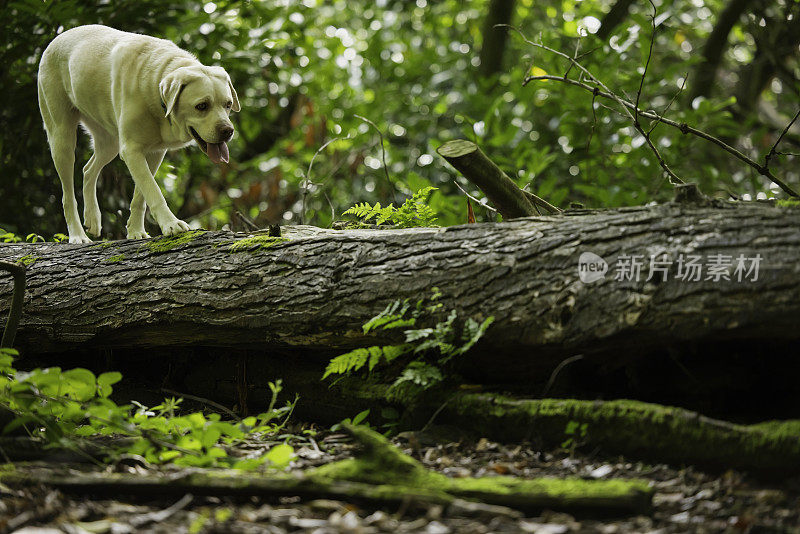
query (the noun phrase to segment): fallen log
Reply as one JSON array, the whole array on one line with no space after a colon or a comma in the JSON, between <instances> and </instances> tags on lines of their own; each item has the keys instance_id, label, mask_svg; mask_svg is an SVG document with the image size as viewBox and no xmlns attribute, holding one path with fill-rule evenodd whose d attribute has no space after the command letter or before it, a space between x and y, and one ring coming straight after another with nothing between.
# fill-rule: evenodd
<instances>
[{"instance_id":1,"label":"fallen log","mask_svg":"<svg viewBox=\"0 0 800 534\"><path fill-rule=\"evenodd\" d=\"M300 348L333 351L377 343L392 343L388 331L362 332L361 325L393 300L422 298L438 286L444 310L457 309L460 318L496 318L481 344L493 354L505 349L519 361L529 360L532 348L542 358L549 354L556 358L577 353L616 353L626 347L642 351L685 339L800 339L800 209L758 203L705 206L671 204L600 211L576 210L557 216L523 218L504 223L396 230L326 230L309 227L284 228L283 237L195 231L168 238L76 245L48 243L0 245L0 259L27 264L28 284L16 345L25 353L45 353L88 348L198 346L274 349ZM0 318L8 312L12 291L11 280L0 278ZM696 278L685 277L694 257L701 271Z\"/></svg>"},{"instance_id":2,"label":"fallen log","mask_svg":"<svg viewBox=\"0 0 800 534\"><path fill-rule=\"evenodd\" d=\"M460 499L471 500L533 512L549 509L588 513L617 514L641 513L649 508L653 491L645 480L585 480L578 478L539 478L528 480L504 476L481 478L452 478L428 469L396 448L381 435L364 427L346 426L348 430L363 447L357 457L338 461L299 473L273 473L250 475L240 471L195 469L169 474L140 474L100 473L49 467L45 464L9 464L0 466L0 483L14 487L27 487L33 484L44 484L66 491L80 493L167 495L261 496L298 496L316 498L325 497L385 504L405 502L452 505Z\"/></svg>"}]
</instances>

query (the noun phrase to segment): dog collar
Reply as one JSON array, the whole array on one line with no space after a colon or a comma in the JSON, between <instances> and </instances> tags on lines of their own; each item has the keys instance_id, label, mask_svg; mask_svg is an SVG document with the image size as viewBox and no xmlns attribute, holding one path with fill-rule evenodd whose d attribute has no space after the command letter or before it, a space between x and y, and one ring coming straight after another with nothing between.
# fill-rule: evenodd
<instances>
[{"instance_id":1,"label":"dog collar","mask_svg":"<svg viewBox=\"0 0 800 534\"><path fill-rule=\"evenodd\" d=\"M167 107L165 103L162 98L162 100L160 100L160 103L162 108L166 116L167 108ZM167 119L170 125L171 125L171 117L167 116L166 117Z\"/></svg>"}]
</instances>

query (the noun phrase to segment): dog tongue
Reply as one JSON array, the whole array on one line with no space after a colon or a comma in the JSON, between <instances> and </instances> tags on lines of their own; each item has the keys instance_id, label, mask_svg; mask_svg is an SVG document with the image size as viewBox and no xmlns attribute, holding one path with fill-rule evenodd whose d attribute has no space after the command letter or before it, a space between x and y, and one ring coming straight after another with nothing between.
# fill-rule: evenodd
<instances>
[{"instance_id":1,"label":"dog tongue","mask_svg":"<svg viewBox=\"0 0 800 534\"><path fill-rule=\"evenodd\" d=\"M229 160L229 152L226 142L220 143L207 143L207 154L210 159L216 164L224 161L226 164Z\"/></svg>"}]
</instances>

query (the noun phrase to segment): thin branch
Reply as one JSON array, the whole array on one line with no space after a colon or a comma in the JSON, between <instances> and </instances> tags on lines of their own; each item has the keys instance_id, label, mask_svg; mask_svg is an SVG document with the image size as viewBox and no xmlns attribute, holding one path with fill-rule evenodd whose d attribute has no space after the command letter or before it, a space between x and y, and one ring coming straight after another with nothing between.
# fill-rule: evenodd
<instances>
[{"instance_id":1,"label":"thin branch","mask_svg":"<svg viewBox=\"0 0 800 534\"><path fill-rule=\"evenodd\" d=\"M559 363L552 373L542 393L542 398L544 398L550 390L554 383L558 375L562 369L571 363L575 361L581 360L584 356L581 354L579 354L566 359Z\"/></svg>"},{"instance_id":2,"label":"thin branch","mask_svg":"<svg viewBox=\"0 0 800 534\"><path fill-rule=\"evenodd\" d=\"M572 57L573 60L577 62L578 58L580 57L579 54L581 41L581 37L579 36L576 42L575 52L574 53ZM573 66L573 63L570 63L569 67L568 67L563 76L566 78L569 74Z\"/></svg>"},{"instance_id":3,"label":"thin branch","mask_svg":"<svg viewBox=\"0 0 800 534\"><path fill-rule=\"evenodd\" d=\"M684 77L681 85L677 92L673 96L671 100L660 114L658 119L653 123L648 131L649 136L657 126L658 124L662 122L663 118L671 107L679 95L681 94L685 87L689 74L687 73Z\"/></svg>"},{"instance_id":4,"label":"thin branch","mask_svg":"<svg viewBox=\"0 0 800 534\"><path fill-rule=\"evenodd\" d=\"M323 195L325 196L326 200L328 203L331 210L331 222L329 226L329 228L332 226L336 219L335 210L334 206L329 196L326 191L323 190Z\"/></svg>"},{"instance_id":5,"label":"thin branch","mask_svg":"<svg viewBox=\"0 0 800 534\"><path fill-rule=\"evenodd\" d=\"M671 183L676 184L680 184L684 183L669 167L662 157L659 151L648 138L646 134L638 122L638 117L641 113L634 105L611 91L606 85L575 59L569 55L540 43L529 40L520 30L512 26L508 27L518 33L523 40L530 45L552 53L569 61L591 81L598 86L607 94L620 105L633 123L635 128L644 136L648 146L657 158L659 164L669 177ZM530 78L539 78L528 76L523 83L523 87ZM570 78L555 78L561 81L566 81ZM631 111L632 109L636 111L636 116ZM581 84L584 82L577 82Z\"/></svg>"},{"instance_id":6,"label":"thin branch","mask_svg":"<svg viewBox=\"0 0 800 534\"><path fill-rule=\"evenodd\" d=\"M652 29L651 38L650 38L648 54L644 68L640 80L640 84L636 96L634 110L635 108L635 120L638 124L638 112L642 93L647 73L652 56L654 41L655 41L656 27L655 21L657 10L653 0L649 0L654 13L651 15ZM649 135L649 133L644 135Z\"/></svg>"},{"instance_id":7,"label":"thin branch","mask_svg":"<svg viewBox=\"0 0 800 534\"><path fill-rule=\"evenodd\" d=\"M380 137L380 141L382 154L382 162L385 175L387 181L393 193L393 197L397 197L398 192L394 184L391 180L388 171L388 167L386 163L386 158L384 140L383 134L382 132L375 123L365 117L361 116L357 114L354 114L355 117L367 123L373 127L378 133Z\"/></svg>"},{"instance_id":8,"label":"thin branch","mask_svg":"<svg viewBox=\"0 0 800 534\"><path fill-rule=\"evenodd\" d=\"M592 122L590 130L586 144L586 170L587 178L590 178L589 173L589 163L590 147L593 137L597 123L597 117L595 108L595 104L597 95L593 94L591 103L592 117Z\"/></svg>"},{"instance_id":9,"label":"thin branch","mask_svg":"<svg viewBox=\"0 0 800 534\"><path fill-rule=\"evenodd\" d=\"M792 119L786 126L765 157L764 167L768 169L770 160L776 153L776 149L778 145L781 141L785 135L800 115L800 110L799 110Z\"/></svg>"},{"instance_id":10,"label":"thin branch","mask_svg":"<svg viewBox=\"0 0 800 534\"><path fill-rule=\"evenodd\" d=\"M320 147L311 158L303 185L301 216L301 224L305 224L306 200L309 190L310 185L313 185L310 178L313 165L317 156L331 144L336 141L350 139L352 135L348 134L347 136L341 137L336 137L329 140Z\"/></svg>"},{"instance_id":11,"label":"thin branch","mask_svg":"<svg viewBox=\"0 0 800 534\"><path fill-rule=\"evenodd\" d=\"M469 194L455 179L453 182L456 186L464 195L478 204L487 209L495 213L499 212L494 208L485 203L485 201L482 201Z\"/></svg>"},{"instance_id":12,"label":"thin branch","mask_svg":"<svg viewBox=\"0 0 800 534\"><path fill-rule=\"evenodd\" d=\"M204 398L166 388L162 388L161 392L196 401L213 407L230 416L237 421L241 421L241 417L234 412L223 405L211 400Z\"/></svg>"},{"instance_id":13,"label":"thin branch","mask_svg":"<svg viewBox=\"0 0 800 534\"><path fill-rule=\"evenodd\" d=\"M654 112L639 110L639 115L648 119L657 120L678 129L685 134L689 133L712 143L729 153L775 183L789 195L793 197L800 197L790 186L775 176L770 170L718 138L701 130L690 126L686 123L678 122L658 115ZM522 85L526 85L532 81L541 80L550 80L570 84L590 92L594 93L597 88L581 81L570 79L565 79L559 76L547 75L527 76ZM625 110L631 110L634 106L633 102L622 100L608 91L598 91L598 95L621 104Z\"/></svg>"}]
</instances>

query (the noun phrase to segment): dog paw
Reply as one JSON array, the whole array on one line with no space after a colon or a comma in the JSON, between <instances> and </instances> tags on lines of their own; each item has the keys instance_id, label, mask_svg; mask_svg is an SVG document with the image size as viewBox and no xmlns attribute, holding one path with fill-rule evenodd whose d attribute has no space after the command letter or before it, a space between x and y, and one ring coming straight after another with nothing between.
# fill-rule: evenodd
<instances>
[{"instance_id":1,"label":"dog paw","mask_svg":"<svg viewBox=\"0 0 800 534\"><path fill-rule=\"evenodd\" d=\"M162 234L165 236L169 236L185 232L190 230L189 225L185 222L177 218L161 226Z\"/></svg>"},{"instance_id":2,"label":"dog paw","mask_svg":"<svg viewBox=\"0 0 800 534\"><path fill-rule=\"evenodd\" d=\"M99 211L84 211L84 227L86 228L87 232L95 236L100 236L101 228L101 215Z\"/></svg>"},{"instance_id":3,"label":"dog paw","mask_svg":"<svg viewBox=\"0 0 800 534\"><path fill-rule=\"evenodd\" d=\"M133 230L129 229L127 232L127 239L131 240L138 239L147 239L151 237L146 231L142 230Z\"/></svg>"},{"instance_id":4,"label":"dog paw","mask_svg":"<svg viewBox=\"0 0 800 534\"><path fill-rule=\"evenodd\" d=\"M81 244L90 243L93 241L85 235L77 234L79 235L70 235L69 239L69 243L74 244Z\"/></svg>"}]
</instances>

